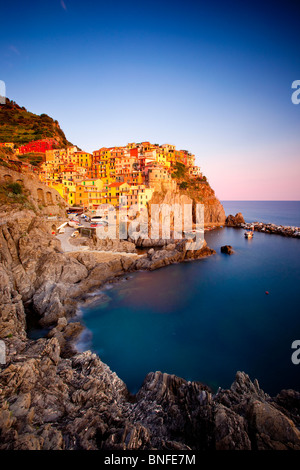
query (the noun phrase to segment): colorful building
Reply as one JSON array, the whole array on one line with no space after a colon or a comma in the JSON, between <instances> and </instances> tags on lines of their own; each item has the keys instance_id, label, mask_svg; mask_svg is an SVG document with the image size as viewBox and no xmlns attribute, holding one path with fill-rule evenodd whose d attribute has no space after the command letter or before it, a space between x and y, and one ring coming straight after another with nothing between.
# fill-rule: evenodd
<instances>
[{"instance_id":1,"label":"colorful building","mask_svg":"<svg viewBox=\"0 0 300 470\"><path fill-rule=\"evenodd\" d=\"M151 188L149 188L144 185L138 185L136 186L131 186L130 191L127 197L128 207L133 206L131 205L136 205L139 207L143 206L147 206L148 202L151 200L154 190Z\"/></svg>"},{"instance_id":2,"label":"colorful building","mask_svg":"<svg viewBox=\"0 0 300 470\"><path fill-rule=\"evenodd\" d=\"M20 154L35 152L45 153L47 150L51 150L56 145L58 145L58 143L55 139L51 138L47 139L45 139L33 141L19 147L17 153Z\"/></svg>"},{"instance_id":3,"label":"colorful building","mask_svg":"<svg viewBox=\"0 0 300 470\"><path fill-rule=\"evenodd\" d=\"M45 150L46 162L41 166L40 179L50 186L56 188L69 205L75 205L94 210L101 204L111 204L117 207L119 203L119 196L128 195L128 205L138 204L145 207L151 198L154 191L161 191L167 189L176 189L176 181L170 177L174 167L178 161L186 166L191 177L201 176L200 168L195 165L195 156L185 150L176 150L175 146L169 144L159 145L146 142L130 143L123 147L100 148L92 153L80 151L74 146L61 149L49 149Z\"/></svg>"}]
</instances>

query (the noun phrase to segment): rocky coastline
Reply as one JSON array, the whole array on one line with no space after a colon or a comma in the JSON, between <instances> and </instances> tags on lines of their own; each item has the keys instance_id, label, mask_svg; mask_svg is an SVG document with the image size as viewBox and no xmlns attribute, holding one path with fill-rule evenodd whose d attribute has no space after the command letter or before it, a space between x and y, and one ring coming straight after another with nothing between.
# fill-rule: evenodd
<instances>
[{"instance_id":1,"label":"rocky coastline","mask_svg":"<svg viewBox=\"0 0 300 470\"><path fill-rule=\"evenodd\" d=\"M78 353L73 348L74 341L82 330L82 325L73 319L79 303L92 300L88 294L110 282L136 270L145 269L153 270L172 264L211 255L215 252L205 245L196 252L186 251L185 242L169 243L159 249L150 246L146 254L139 255L131 242L122 242L124 246L100 242L87 251L62 252L60 243L51 233L51 223L47 224L44 218L29 211L22 211L17 218L2 225L0 229L1 254L0 263L0 338L6 345L6 363L0 366L0 449L48 450L69 449L99 450L154 449L171 450L268 449L300 449L300 393L292 390L281 391L274 399L263 392L256 381L252 382L244 372L238 372L230 390L220 390L215 394L201 382L188 382L178 377L161 372L150 372L136 396L132 396L124 384L98 356L89 351ZM40 326L49 330L47 337L36 340L29 339L27 333L29 320L34 316Z\"/></svg>"},{"instance_id":2,"label":"rocky coastline","mask_svg":"<svg viewBox=\"0 0 300 470\"><path fill-rule=\"evenodd\" d=\"M226 220L225 225L229 227L241 228L247 230L251 230L264 233L271 234L281 235L282 236L296 238L300 238L300 227L289 226L277 225L276 224L259 222L245 223L244 218L241 213L237 213L235 216L231 215L227 216Z\"/></svg>"},{"instance_id":3,"label":"rocky coastline","mask_svg":"<svg viewBox=\"0 0 300 470\"><path fill-rule=\"evenodd\" d=\"M245 223L240 225L240 229L241 228L248 230L252 230L269 234L274 234L283 236L288 237L296 238L300 238L300 227L296 227L286 226L271 224L267 224L260 222L254 222L252 223Z\"/></svg>"}]
</instances>

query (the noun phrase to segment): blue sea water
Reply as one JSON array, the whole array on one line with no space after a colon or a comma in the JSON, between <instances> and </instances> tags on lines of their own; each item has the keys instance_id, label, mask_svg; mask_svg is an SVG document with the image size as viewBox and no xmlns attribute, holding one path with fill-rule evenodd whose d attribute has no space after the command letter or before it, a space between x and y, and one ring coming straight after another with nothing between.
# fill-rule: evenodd
<instances>
[{"instance_id":1,"label":"blue sea water","mask_svg":"<svg viewBox=\"0 0 300 470\"><path fill-rule=\"evenodd\" d=\"M255 222L255 221L267 223L273 223L277 225L292 226L300 226L300 201L221 201L225 211L226 215L230 214L234 215L238 212L242 212L245 222Z\"/></svg>"},{"instance_id":2,"label":"blue sea water","mask_svg":"<svg viewBox=\"0 0 300 470\"><path fill-rule=\"evenodd\" d=\"M299 313L300 297L299 285L300 277L300 240L255 232L252 240L246 240L241 229L224 228L206 233L207 244L216 250L216 255L200 260L173 265L153 272L140 272L132 274L130 278L105 291L108 297L107 302L96 307L83 310L83 321L87 328L82 339L82 349L90 348L122 378L133 394L138 390L148 372L158 370L183 377L188 380L197 380L207 384L215 390L220 386L224 388L230 387L238 370L248 373L251 379L257 378L262 388L273 396L285 387L300 390L300 365L294 365L291 360L293 340L300 339L300 317ZM235 211L255 215L254 220L260 220L261 204L257 205L256 214L254 205L245 207L241 204ZM230 256L220 253L220 247L225 244L233 245L235 255ZM291 215L289 225L297 225L298 213L293 221ZM286 211L281 216L277 209L278 220L283 221Z\"/></svg>"}]
</instances>

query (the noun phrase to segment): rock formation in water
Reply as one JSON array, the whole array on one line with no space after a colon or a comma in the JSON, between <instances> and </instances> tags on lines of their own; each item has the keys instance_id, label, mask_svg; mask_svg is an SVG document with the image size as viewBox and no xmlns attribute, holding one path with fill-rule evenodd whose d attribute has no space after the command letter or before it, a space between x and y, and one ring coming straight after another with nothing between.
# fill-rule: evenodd
<instances>
[{"instance_id":1,"label":"rock formation in water","mask_svg":"<svg viewBox=\"0 0 300 470\"><path fill-rule=\"evenodd\" d=\"M220 248L220 251L225 254L232 255L234 252L233 248L231 248L233 247L229 245L225 245Z\"/></svg>"},{"instance_id":2,"label":"rock formation in water","mask_svg":"<svg viewBox=\"0 0 300 470\"><path fill-rule=\"evenodd\" d=\"M231 214L227 216L226 221L226 225L228 226L235 227L245 223L244 217L243 217L242 213L238 212L235 216L231 215Z\"/></svg>"}]
</instances>

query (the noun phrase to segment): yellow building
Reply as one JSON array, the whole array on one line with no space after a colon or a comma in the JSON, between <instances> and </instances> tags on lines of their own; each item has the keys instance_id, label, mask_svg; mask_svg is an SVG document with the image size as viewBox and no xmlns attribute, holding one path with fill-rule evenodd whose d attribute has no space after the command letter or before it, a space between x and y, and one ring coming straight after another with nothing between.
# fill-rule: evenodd
<instances>
[{"instance_id":1,"label":"yellow building","mask_svg":"<svg viewBox=\"0 0 300 470\"><path fill-rule=\"evenodd\" d=\"M64 190L64 194L63 196L65 200L70 206L75 205L76 197L76 184L71 180L63 178L62 181L63 186Z\"/></svg>"},{"instance_id":2,"label":"yellow building","mask_svg":"<svg viewBox=\"0 0 300 470\"><path fill-rule=\"evenodd\" d=\"M150 200L154 191L152 188L148 188L144 185L139 185L135 186L131 186L130 191L127 197L128 197L128 206L136 205L137 203L138 207L142 206L146 206L147 204Z\"/></svg>"},{"instance_id":3,"label":"yellow building","mask_svg":"<svg viewBox=\"0 0 300 470\"><path fill-rule=\"evenodd\" d=\"M90 168L92 164L92 155L88 153L84 152L76 152L71 155L70 158L72 162L72 163L76 164L80 167L85 168Z\"/></svg>"},{"instance_id":4,"label":"yellow building","mask_svg":"<svg viewBox=\"0 0 300 470\"><path fill-rule=\"evenodd\" d=\"M64 198L65 192L65 187L63 183L62 182L54 181L50 181L49 183L48 181L48 186L54 189Z\"/></svg>"},{"instance_id":5,"label":"yellow building","mask_svg":"<svg viewBox=\"0 0 300 470\"><path fill-rule=\"evenodd\" d=\"M64 162L67 156L67 152L66 149L53 149L51 150L46 150L45 154L46 162L52 162L56 164L59 164Z\"/></svg>"},{"instance_id":6,"label":"yellow building","mask_svg":"<svg viewBox=\"0 0 300 470\"><path fill-rule=\"evenodd\" d=\"M76 185L75 196L75 204L82 207L87 208L88 206L88 197L89 193L86 186L85 186L81 183L80 183Z\"/></svg>"},{"instance_id":7,"label":"yellow building","mask_svg":"<svg viewBox=\"0 0 300 470\"><path fill-rule=\"evenodd\" d=\"M97 188L95 188L88 191L87 192L87 206L89 210L93 210L97 208L100 204L105 204L106 202L105 194L106 190L97 190Z\"/></svg>"},{"instance_id":8,"label":"yellow building","mask_svg":"<svg viewBox=\"0 0 300 470\"><path fill-rule=\"evenodd\" d=\"M102 179L97 178L99 179L86 178L88 179L83 179L81 182L82 185L88 189L95 189L96 187L96 190L101 191L103 187L103 183Z\"/></svg>"},{"instance_id":9,"label":"yellow building","mask_svg":"<svg viewBox=\"0 0 300 470\"><path fill-rule=\"evenodd\" d=\"M163 165L165 167L170 168L171 165L170 161L168 161L166 153L162 152L164 151L158 151L157 149L156 154L156 162Z\"/></svg>"},{"instance_id":10,"label":"yellow building","mask_svg":"<svg viewBox=\"0 0 300 470\"><path fill-rule=\"evenodd\" d=\"M130 190L130 185L127 183L118 182L114 182L114 183L109 184L107 188L107 203L116 206L120 205L119 204L119 197L123 196L128 194Z\"/></svg>"}]
</instances>

